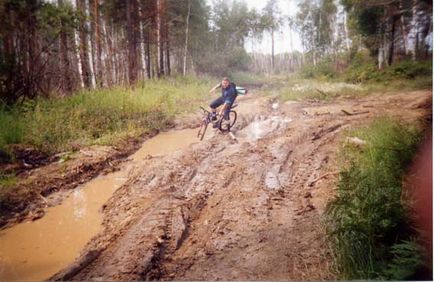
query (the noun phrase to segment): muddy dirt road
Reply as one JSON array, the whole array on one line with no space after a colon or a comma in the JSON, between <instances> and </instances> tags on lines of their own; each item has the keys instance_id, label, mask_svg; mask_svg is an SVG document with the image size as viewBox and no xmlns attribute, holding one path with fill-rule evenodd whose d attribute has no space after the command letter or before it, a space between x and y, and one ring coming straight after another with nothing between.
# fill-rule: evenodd
<instances>
[{"instance_id":1,"label":"muddy dirt road","mask_svg":"<svg viewBox=\"0 0 434 282\"><path fill-rule=\"evenodd\" d=\"M236 125L237 143L225 135L216 135L210 130L203 142L191 145L186 149L161 157L147 157L133 169L126 183L120 187L103 207L104 219L102 232L89 242L79 259L74 264L55 275L52 279L81 280L142 280L146 279L177 280L319 280L335 278L330 269L331 260L321 221L326 202L332 197L337 168L336 154L346 129L365 124L377 116L390 115L412 123L429 115L432 92L418 91L384 96L371 96L360 99L344 99L328 102L297 103L293 102L281 103L271 98L254 98L240 99L238 111L240 117Z\"/></svg>"}]
</instances>

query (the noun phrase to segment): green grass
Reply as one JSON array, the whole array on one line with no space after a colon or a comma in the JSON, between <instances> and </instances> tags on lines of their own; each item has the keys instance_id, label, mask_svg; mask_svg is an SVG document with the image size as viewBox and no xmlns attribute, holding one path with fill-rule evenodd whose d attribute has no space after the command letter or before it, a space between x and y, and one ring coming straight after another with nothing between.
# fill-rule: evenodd
<instances>
[{"instance_id":1,"label":"green grass","mask_svg":"<svg viewBox=\"0 0 434 282\"><path fill-rule=\"evenodd\" d=\"M0 161L6 161L10 159L10 151L9 144L16 144L22 142L24 126L21 120L17 119L20 115L19 111L2 108L0 107Z\"/></svg>"},{"instance_id":2,"label":"green grass","mask_svg":"<svg viewBox=\"0 0 434 282\"><path fill-rule=\"evenodd\" d=\"M362 149L350 145L345 147L341 156L343 161L336 198L328 204L327 212L329 237L334 249L337 266L342 278L346 280L357 279L386 279L401 280L411 278L422 265L421 251L413 236L410 225L408 206L402 200L402 185L404 173L415 152L420 140L420 131L413 127L405 126L395 121L388 119L379 119L367 127L351 132L349 136L356 136L368 142Z\"/></svg>"},{"instance_id":3,"label":"green grass","mask_svg":"<svg viewBox=\"0 0 434 282\"><path fill-rule=\"evenodd\" d=\"M127 136L137 136L147 131L155 129L160 130L169 127L176 116L194 110L200 104L207 102L210 98L208 91L218 80L208 78L179 77L147 81L138 84L133 88L118 88L89 91L82 91L67 98L41 99L30 101L23 105L12 109L0 108L0 152L10 153L10 144L22 144L34 146L41 151L51 154L56 152L72 150L79 147L95 144L111 144Z\"/></svg>"},{"instance_id":4,"label":"green grass","mask_svg":"<svg viewBox=\"0 0 434 282\"><path fill-rule=\"evenodd\" d=\"M413 62L409 60L404 60L378 71L375 60L370 55L365 52L358 52L348 63L348 58L339 60L339 70L337 70L330 57L326 58L315 66L311 65L306 65L297 73L288 77L286 82L280 90L272 90L271 92L279 96L284 100L295 100L312 99L327 100L339 96L360 97L374 92L403 91L407 91L424 89L425 90L432 89L432 64L431 60Z\"/></svg>"},{"instance_id":5,"label":"green grass","mask_svg":"<svg viewBox=\"0 0 434 282\"><path fill-rule=\"evenodd\" d=\"M296 101L309 100L331 100L337 97L355 98L359 97L363 97L373 93L399 92L403 91L424 90L428 90L432 89L432 76L427 74L430 69L429 63L425 62L412 64L411 70L405 67L408 64L404 62L381 72L375 70L375 65L373 70L369 64L369 72L373 72L376 78L374 79L364 79L360 81L355 81L351 79L346 79L347 74L334 74L333 76L315 75L310 78L305 77L304 71L292 75L282 76L272 76L268 77L267 82L263 87L262 92L266 95L278 96L282 101L292 100ZM363 64L361 68L365 70L367 64ZM351 73L351 68L347 71Z\"/></svg>"},{"instance_id":6,"label":"green grass","mask_svg":"<svg viewBox=\"0 0 434 282\"><path fill-rule=\"evenodd\" d=\"M375 62L358 60L356 59L341 76L348 82L357 83L370 81L379 82L405 80L410 81L418 77L432 77L432 61L426 61L416 62L405 60L394 64L381 70L377 69Z\"/></svg>"},{"instance_id":7,"label":"green grass","mask_svg":"<svg viewBox=\"0 0 434 282\"><path fill-rule=\"evenodd\" d=\"M1 173L0 176L0 187L3 189L14 186L17 183L18 179L15 175L11 174L5 174ZM0 193L3 192L2 190L1 192Z\"/></svg>"},{"instance_id":8,"label":"green grass","mask_svg":"<svg viewBox=\"0 0 434 282\"><path fill-rule=\"evenodd\" d=\"M278 89L272 89L267 91L277 94L283 101L292 100L300 101L308 99L325 100L330 100L339 96L351 96L351 97L364 95L368 93L368 92L364 86L340 82L330 82L311 79L302 79L295 77L287 79L287 82Z\"/></svg>"}]
</instances>

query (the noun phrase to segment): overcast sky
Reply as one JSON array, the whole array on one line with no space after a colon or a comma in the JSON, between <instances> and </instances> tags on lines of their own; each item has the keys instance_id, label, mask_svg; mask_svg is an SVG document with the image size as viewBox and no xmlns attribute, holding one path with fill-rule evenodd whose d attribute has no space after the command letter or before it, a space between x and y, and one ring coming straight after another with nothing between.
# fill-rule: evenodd
<instances>
[{"instance_id":1,"label":"overcast sky","mask_svg":"<svg viewBox=\"0 0 434 282\"><path fill-rule=\"evenodd\" d=\"M275 34L275 54L287 52L291 52L291 37L293 42L292 46L293 50L302 51L301 40L297 33L293 32L291 33L285 22L285 25L278 34ZM282 15L287 17L288 15L295 16L298 10L297 5L297 0L278 0L280 10ZM255 42L253 47L256 52L271 54L271 37L269 33L265 33L262 42ZM239 0L247 3L249 9L256 8L259 12L263 9L267 2L267 0ZM251 40L247 40L245 45L246 51L251 52L252 50L252 44ZM213 5L212 4L212 0L207 0L209 4Z\"/></svg>"}]
</instances>

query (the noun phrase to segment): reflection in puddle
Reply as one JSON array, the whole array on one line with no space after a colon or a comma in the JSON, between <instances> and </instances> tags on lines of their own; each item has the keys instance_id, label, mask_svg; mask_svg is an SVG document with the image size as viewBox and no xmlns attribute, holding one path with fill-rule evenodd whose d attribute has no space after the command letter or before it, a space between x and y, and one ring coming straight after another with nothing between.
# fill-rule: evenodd
<instances>
[{"instance_id":1,"label":"reflection in puddle","mask_svg":"<svg viewBox=\"0 0 434 282\"><path fill-rule=\"evenodd\" d=\"M80 188L79 188L73 192L73 200L74 216L76 219L77 220L83 218L86 214L86 199L82 189Z\"/></svg>"},{"instance_id":2,"label":"reflection in puddle","mask_svg":"<svg viewBox=\"0 0 434 282\"><path fill-rule=\"evenodd\" d=\"M184 148L196 141L196 129L189 129L160 134L144 143L141 149L132 156L130 164L124 164L123 169L117 172L95 178L81 187L76 188L61 205L47 209L46 215L41 219L31 222L22 223L0 232L0 280L41 280L46 279L71 263L78 256L80 251L91 238L101 229L102 215L99 211L104 203L110 198L114 191L122 185L127 179L129 169L149 155L160 155Z\"/></svg>"}]
</instances>

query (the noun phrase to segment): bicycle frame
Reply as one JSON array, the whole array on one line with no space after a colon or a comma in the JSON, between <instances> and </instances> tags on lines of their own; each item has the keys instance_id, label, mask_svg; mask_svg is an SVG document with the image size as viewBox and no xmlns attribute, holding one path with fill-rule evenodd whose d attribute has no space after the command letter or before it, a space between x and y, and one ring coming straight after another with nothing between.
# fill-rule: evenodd
<instances>
[{"instance_id":1,"label":"bicycle frame","mask_svg":"<svg viewBox=\"0 0 434 282\"><path fill-rule=\"evenodd\" d=\"M197 136L202 141L203 139L208 126L208 124L212 122L211 112L200 106L200 109L203 111L204 115L201 121L201 123ZM237 113L231 109L236 108L237 104L236 104L231 107L229 114L232 114L233 118L232 120L233 120L230 124L226 129L222 128L222 123L224 120L223 116L221 117L216 121L218 125L218 129L219 129L221 133L229 133L231 128L234 124L237 118Z\"/></svg>"}]
</instances>

